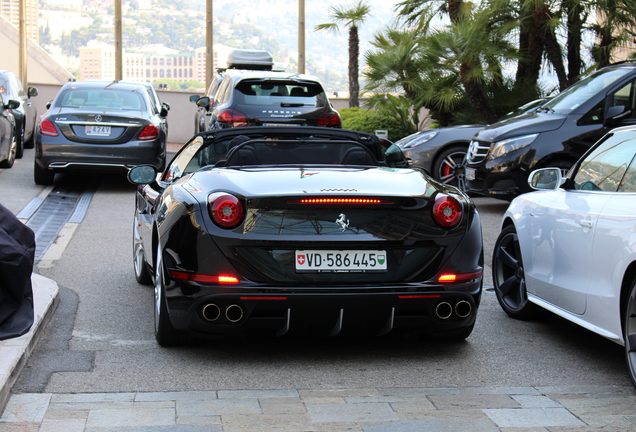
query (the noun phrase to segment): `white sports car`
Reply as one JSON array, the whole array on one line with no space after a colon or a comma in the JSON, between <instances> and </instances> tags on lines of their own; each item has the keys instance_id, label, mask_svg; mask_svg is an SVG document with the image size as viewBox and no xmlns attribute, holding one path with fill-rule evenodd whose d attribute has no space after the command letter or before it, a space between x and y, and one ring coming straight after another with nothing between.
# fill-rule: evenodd
<instances>
[{"instance_id":1,"label":"white sports car","mask_svg":"<svg viewBox=\"0 0 636 432\"><path fill-rule=\"evenodd\" d=\"M528 180L531 187L539 191L522 195L513 200L504 216L501 232L495 245L492 267L496 295L501 306L508 315L514 318L527 319L543 308L624 346L631 379L636 386L636 126L614 129L605 136L576 163L564 179L559 168L549 168L533 171Z\"/></svg>"}]
</instances>

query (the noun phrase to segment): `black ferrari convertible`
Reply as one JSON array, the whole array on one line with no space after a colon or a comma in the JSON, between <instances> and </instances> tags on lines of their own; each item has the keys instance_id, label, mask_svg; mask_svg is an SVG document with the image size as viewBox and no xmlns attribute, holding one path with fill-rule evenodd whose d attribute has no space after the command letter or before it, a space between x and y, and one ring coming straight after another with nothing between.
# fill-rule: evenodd
<instances>
[{"instance_id":1,"label":"black ferrari convertible","mask_svg":"<svg viewBox=\"0 0 636 432\"><path fill-rule=\"evenodd\" d=\"M481 293L483 260L480 218L471 200L454 187L438 183L421 171L409 168L398 146L387 146L374 136L345 130L308 127L258 127L229 129L199 134L185 145L160 175L151 165L140 165L129 171L129 180L138 185L133 230L133 260L136 279L141 283L154 284L155 335L159 345L178 344L183 333L230 335L240 333L265 333L277 336L295 332L323 335L354 334L385 334L398 329L411 329L436 337L464 339L472 332Z\"/></svg>"}]
</instances>

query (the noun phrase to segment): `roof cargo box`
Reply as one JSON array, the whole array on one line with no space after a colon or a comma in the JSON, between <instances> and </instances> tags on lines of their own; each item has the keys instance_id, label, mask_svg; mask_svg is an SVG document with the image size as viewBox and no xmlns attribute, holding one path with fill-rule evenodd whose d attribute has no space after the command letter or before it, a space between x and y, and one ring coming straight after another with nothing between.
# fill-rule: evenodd
<instances>
[{"instance_id":1,"label":"roof cargo box","mask_svg":"<svg viewBox=\"0 0 636 432\"><path fill-rule=\"evenodd\" d=\"M272 56L268 51L260 50L234 49L236 50L231 51L227 59L227 68L230 69L264 70L272 70L273 62Z\"/></svg>"}]
</instances>

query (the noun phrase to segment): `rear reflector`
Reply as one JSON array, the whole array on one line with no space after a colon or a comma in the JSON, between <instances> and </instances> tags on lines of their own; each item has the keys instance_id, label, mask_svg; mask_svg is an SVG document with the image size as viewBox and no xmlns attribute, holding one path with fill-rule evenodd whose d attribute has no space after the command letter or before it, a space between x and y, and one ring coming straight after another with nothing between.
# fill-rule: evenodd
<instances>
[{"instance_id":1,"label":"rear reflector","mask_svg":"<svg viewBox=\"0 0 636 432\"><path fill-rule=\"evenodd\" d=\"M290 203L297 204L324 205L374 205L393 204L393 202L381 199L373 198L304 198L296 200L290 201Z\"/></svg>"},{"instance_id":2,"label":"rear reflector","mask_svg":"<svg viewBox=\"0 0 636 432\"><path fill-rule=\"evenodd\" d=\"M53 122L49 119L48 118L44 118L40 123L40 132L42 135L51 136L58 136L58 132L56 127Z\"/></svg>"},{"instance_id":3,"label":"rear reflector","mask_svg":"<svg viewBox=\"0 0 636 432\"><path fill-rule=\"evenodd\" d=\"M440 294L415 294L411 295L399 295L398 298L401 299L438 299L442 297L442 295Z\"/></svg>"},{"instance_id":4,"label":"rear reflector","mask_svg":"<svg viewBox=\"0 0 636 432\"><path fill-rule=\"evenodd\" d=\"M236 276L232 275L225 274L215 275L211 275L192 273L185 272L179 271L169 271L170 277L175 280L203 283L228 284L238 284L239 280Z\"/></svg>"},{"instance_id":5,"label":"rear reflector","mask_svg":"<svg viewBox=\"0 0 636 432\"><path fill-rule=\"evenodd\" d=\"M458 283L476 279L480 278L483 272L479 271L478 272L464 273L444 273L440 275L437 280L438 283Z\"/></svg>"}]
</instances>

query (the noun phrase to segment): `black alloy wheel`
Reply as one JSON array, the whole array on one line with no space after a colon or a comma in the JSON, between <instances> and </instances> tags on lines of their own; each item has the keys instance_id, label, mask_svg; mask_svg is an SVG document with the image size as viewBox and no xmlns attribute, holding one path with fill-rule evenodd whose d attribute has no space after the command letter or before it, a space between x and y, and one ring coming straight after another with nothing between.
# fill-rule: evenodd
<instances>
[{"instance_id":1,"label":"black alloy wheel","mask_svg":"<svg viewBox=\"0 0 636 432\"><path fill-rule=\"evenodd\" d=\"M176 345L179 340L179 333L175 330L170 321L166 304L165 293L165 285L164 281L165 275L161 247L157 246L157 252L155 270L154 293L154 312L155 338L159 345L166 347Z\"/></svg>"},{"instance_id":2,"label":"black alloy wheel","mask_svg":"<svg viewBox=\"0 0 636 432\"><path fill-rule=\"evenodd\" d=\"M433 168L433 175L435 179L445 184L448 184L454 186L458 186L457 171L462 166L467 150L467 148L463 146L455 146L446 149L439 154L436 159Z\"/></svg>"},{"instance_id":3,"label":"black alloy wheel","mask_svg":"<svg viewBox=\"0 0 636 432\"><path fill-rule=\"evenodd\" d=\"M625 346L625 353L629 372L631 380L634 386L636 386L636 279L632 284L627 299L627 303L623 315L623 322Z\"/></svg>"},{"instance_id":4,"label":"black alloy wheel","mask_svg":"<svg viewBox=\"0 0 636 432\"><path fill-rule=\"evenodd\" d=\"M15 159L16 157L17 145L17 141L15 135L12 135L11 140L10 146L7 158L1 162L0 163L0 168L11 168L14 164Z\"/></svg>"},{"instance_id":5,"label":"black alloy wheel","mask_svg":"<svg viewBox=\"0 0 636 432\"><path fill-rule=\"evenodd\" d=\"M135 214L133 224L133 265L135 277L138 283L145 285L152 285L152 275L147 266L144 255L145 255L139 229L140 225L137 213L136 211Z\"/></svg>"},{"instance_id":6,"label":"black alloy wheel","mask_svg":"<svg viewBox=\"0 0 636 432\"><path fill-rule=\"evenodd\" d=\"M492 267L494 287L497 299L502 308L510 317L518 319L528 319L534 317L537 311L537 307L528 301L526 288L525 275L518 236L513 225L508 225L501 232L496 242L494 250Z\"/></svg>"}]
</instances>

